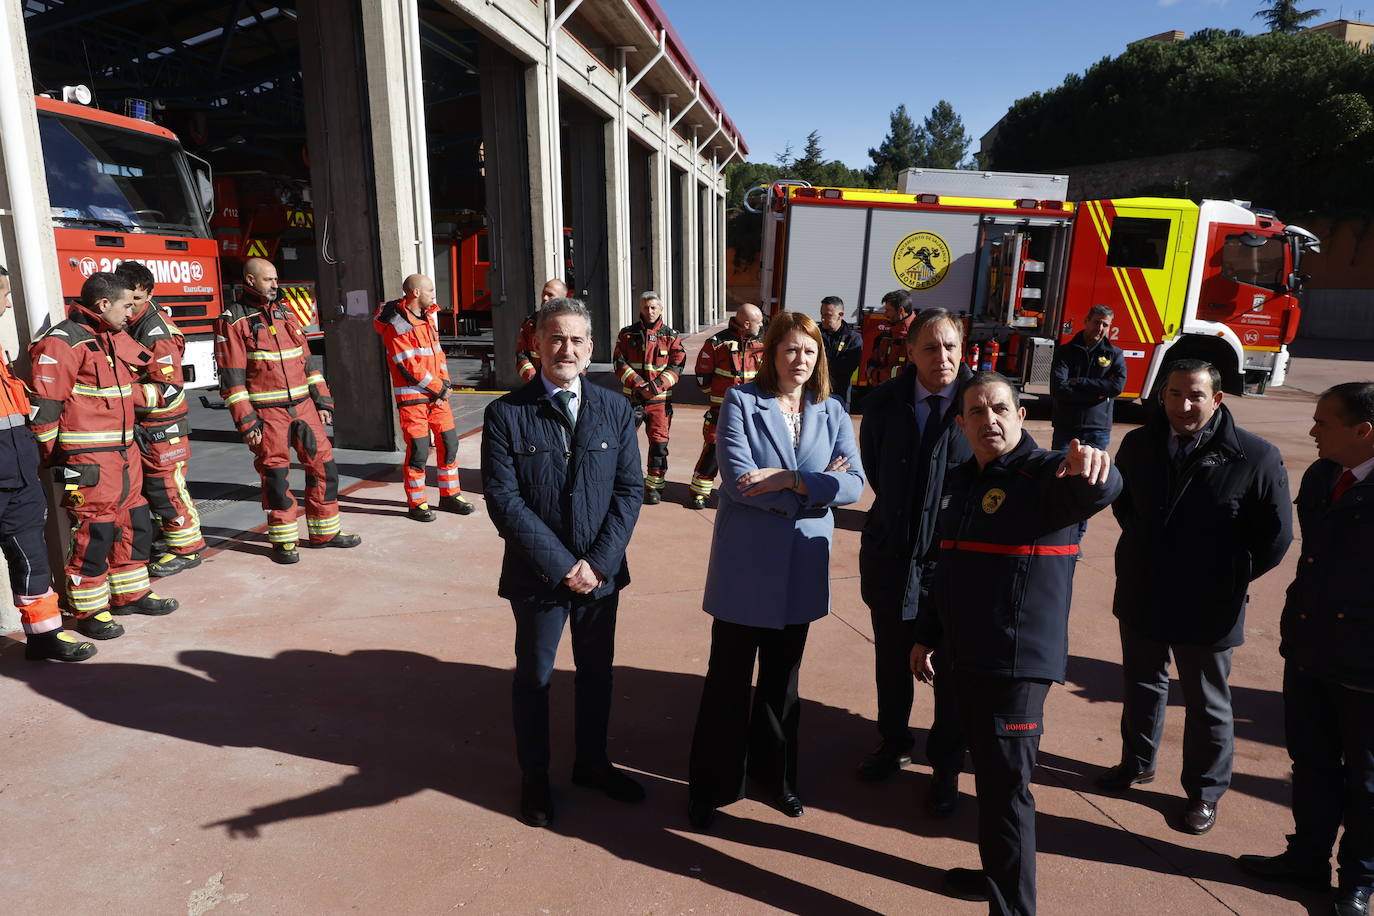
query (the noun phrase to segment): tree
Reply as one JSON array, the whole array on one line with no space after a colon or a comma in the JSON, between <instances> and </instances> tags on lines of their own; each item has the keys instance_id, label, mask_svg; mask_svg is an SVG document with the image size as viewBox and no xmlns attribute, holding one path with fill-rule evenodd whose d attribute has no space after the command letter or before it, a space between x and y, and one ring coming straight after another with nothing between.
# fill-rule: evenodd
<instances>
[{"instance_id":1,"label":"tree","mask_svg":"<svg viewBox=\"0 0 1374 916\"><path fill-rule=\"evenodd\" d=\"M1252 16L1263 20L1271 32L1294 33L1300 31L1302 24L1324 12L1322 9L1297 10L1297 0L1270 0L1267 6L1263 7Z\"/></svg>"},{"instance_id":2,"label":"tree","mask_svg":"<svg viewBox=\"0 0 1374 916\"><path fill-rule=\"evenodd\" d=\"M925 168L958 169L964 162L970 140L965 131L962 120L947 100L940 100L932 109L930 115L925 118L923 130L926 137L926 150L921 163Z\"/></svg>"},{"instance_id":3,"label":"tree","mask_svg":"<svg viewBox=\"0 0 1374 916\"><path fill-rule=\"evenodd\" d=\"M889 132L877 149L869 148L872 165L868 171L869 183L875 187L895 189L897 177L902 169L914 167L925 158L929 140L923 129L917 126L908 114L904 104L900 104L891 114Z\"/></svg>"},{"instance_id":4,"label":"tree","mask_svg":"<svg viewBox=\"0 0 1374 916\"><path fill-rule=\"evenodd\" d=\"M805 181L811 184L821 184L821 174L824 164L819 131L813 130L808 134L802 155L792 161L789 169L790 177Z\"/></svg>"}]
</instances>

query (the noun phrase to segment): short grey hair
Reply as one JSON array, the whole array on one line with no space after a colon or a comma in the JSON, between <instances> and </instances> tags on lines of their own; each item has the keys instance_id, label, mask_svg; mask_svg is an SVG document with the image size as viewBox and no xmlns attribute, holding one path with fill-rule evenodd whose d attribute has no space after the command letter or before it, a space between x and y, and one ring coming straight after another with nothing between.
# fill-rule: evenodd
<instances>
[{"instance_id":1,"label":"short grey hair","mask_svg":"<svg viewBox=\"0 0 1374 916\"><path fill-rule=\"evenodd\" d=\"M542 305L538 312L536 320L536 332L542 332L547 322L556 316L569 314L581 316L586 322L588 338L592 332L592 319L589 311L584 303L580 300L568 297L553 298Z\"/></svg>"},{"instance_id":2,"label":"short grey hair","mask_svg":"<svg viewBox=\"0 0 1374 916\"><path fill-rule=\"evenodd\" d=\"M1106 305L1099 304L1091 307L1088 312L1086 317L1090 319L1096 316L1100 317L1104 317L1110 320L1114 319L1114 311Z\"/></svg>"},{"instance_id":3,"label":"short grey hair","mask_svg":"<svg viewBox=\"0 0 1374 916\"><path fill-rule=\"evenodd\" d=\"M661 303L661 298L658 293L652 290L646 290L639 297L641 302L652 300L659 300Z\"/></svg>"}]
</instances>

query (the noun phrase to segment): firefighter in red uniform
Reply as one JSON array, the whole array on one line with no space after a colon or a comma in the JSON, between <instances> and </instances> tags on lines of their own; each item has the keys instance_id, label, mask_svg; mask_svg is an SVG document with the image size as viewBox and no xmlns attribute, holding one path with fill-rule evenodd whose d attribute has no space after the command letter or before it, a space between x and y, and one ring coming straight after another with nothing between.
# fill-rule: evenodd
<instances>
[{"instance_id":1,"label":"firefighter in red uniform","mask_svg":"<svg viewBox=\"0 0 1374 916\"><path fill-rule=\"evenodd\" d=\"M640 298L640 320L620 331L613 352L615 370L622 384L622 392L630 401L637 421L645 424L649 444L644 503L659 504L667 470L669 434L672 414L671 391L685 372L686 354L679 333L662 322L663 306L655 291L645 291Z\"/></svg>"},{"instance_id":2,"label":"firefighter in red uniform","mask_svg":"<svg viewBox=\"0 0 1374 916\"><path fill-rule=\"evenodd\" d=\"M0 547L6 560L14 605L17 609L26 638L25 657L32 660L83 661L97 653L94 644L76 640L64 630L58 598L52 587L44 534L46 499L38 472L39 454L34 435L28 424L30 403L23 383L14 376L7 354L0 362ZM0 265L0 318L10 307L8 271Z\"/></svg>"},{"instance_id":3,"label":"firefighter in red uniform","mask_svg":"<svg viewBox=\"0 0 1374 916\"><path fill-rule=\"evenodd\" d=\"M136 440L140 448L143 473L143 492L155 524L160 528L167 548L147 565L151 576L164 577L200 565L205 543L201 534L198 511L186 487L186 469L190 454L188 410L185 399L182 363L185 349L184 335L151 299L155 281L150 269L136 261L123 261L114 272L132 285L135 305L126 333L153 355L138 382L144 386L143 405L137 411Z\"/></svg>"},{"instance_id":4,"label":"firefighter in red uniform","mask_svg":"<svg viewBox=\"0 0 1374 916\"><path fill-rule=\"evenodd\" d=\"M457 462L458 438L448 396L451 385L446 358L430 316L438 311L432 279L416 273L406 278L403 284L404 297L384 304L373 321L383 341L402 431L406 441L406 456L403 471L409 517L420 522L433 522L436 517L425 499L425 472L432 433L437 447L438 508L465 516L474 512L474 506L462 497Z\"/></svg>"},{"instance_id":5,"label":"firefighter in red uniform","mask_svg":"<svg viewBox=\"0 0 1374 916\"><path fill-rule=\"evenodd\" d=\"M522 382L529 382L538 374L540 363L536 338L536 320L538 311L537 307L523 323L518 334L516 348L516 363ZM559 279L550 279L544 286L541 293L540 305L553 299L567 297L567 285Z\"/></svg>"},{"instance_id":6,"label":"firefighter in red uniform","mask_svg":"<svg viewBox=\"0 0 1374 916\"><path fill-rule=\"evenodd\" d=\"M762 312L756 305L746 303L739 306L727 328L707 341L698 355L695 371L698 384L709 396L711 404L705 414L703 426L704 445L691 479L689 509L703 509L712 489L718 469L716 457L716 427L718 412L728 389L752 381L757 373L764 349L759 335L763 325Z\"/></svg>"},{"instance_id":7,"label":"firefighter in red uniform","mask_svg":"<svg viewBox=\"0 0 1374 916\"><path fill-rule=\"evenodd\" d=\"M888 327L874 342L873 350L867 365L866 377L869 386L874 387L900 374L906 362L906 338L913 314L910 292L903 289L890 292L883 296L882 302Z\"/></svg>"},{"instance_id":8,"label":"firefighter in red uniform","mask_svg":"<svg viewBox=\"0 0 1374 916\"><path fill-rule=\"evenodd\" d=\"M66 569L69 602L80 633L94 639L114 639L125 632L110 613L162 615L176 610L178 602L153 595L149 584L147 562L152 540L152 523L141 489L141 464L134 439L135 411L142 404L143 390L135 381L150 360L150 353L123 333L134 304L129 282L111 273L97 272L87 279L71 317L56 324L31 345L34 432L44 461L53 468L55 483L64 489L63 501L72 523L72 545Z\"/></svg>"},{"instance_id":9,"label":"firefighter in red uniform","mask_svg":"<svg viewBox=\"0 0 1374 916\"><path fill-rule=\"evenodd\" d=\"M333 401L315 357L310 357L306 339L294 316L277 304L278 284L276 268L263 258L251 258L245 263L243 297L223 312L216 324L215 356L218 367L221 394L237 428L252 451L263 486L263 506L268 512L268 534L274 562L289 564L299 562L296 502L289 488L290 450L293 446L306 474L305 502L309 546L350 548L362 543L358 535L341 533L337 496L338 473L324 425L332 422Z\"/></svg>"}]
</instances>

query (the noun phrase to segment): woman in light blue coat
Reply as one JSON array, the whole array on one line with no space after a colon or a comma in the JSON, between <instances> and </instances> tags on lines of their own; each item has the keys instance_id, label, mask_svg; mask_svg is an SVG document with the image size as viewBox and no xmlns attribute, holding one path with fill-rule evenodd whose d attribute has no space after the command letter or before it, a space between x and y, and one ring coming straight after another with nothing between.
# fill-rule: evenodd
<instances>
[{"instance_id":1,"label":"woman in light blue coat","mask_svg":"<svg viewBox=\"0 0 1374 916\"><path fill-rule=\"evenodd\" d=\"M713 618L710 659L693 740L689 771L689 820L700 829L708 827L717 808L742 798L746 773L771 793L779 809L793 817L804 813L797 789L798 674L809 624L830 612L829 557L833 525L831 507L857 502L865 485L850 417L841 401L831 398L823 343L817 324L806 314L782 312L773 318L764 345L764 358L756 381L730 390L719 412L717 451L722 480L703 604ZM750 690L756 657L759 677L751 703Z\"/></svg>"}]
</instances>

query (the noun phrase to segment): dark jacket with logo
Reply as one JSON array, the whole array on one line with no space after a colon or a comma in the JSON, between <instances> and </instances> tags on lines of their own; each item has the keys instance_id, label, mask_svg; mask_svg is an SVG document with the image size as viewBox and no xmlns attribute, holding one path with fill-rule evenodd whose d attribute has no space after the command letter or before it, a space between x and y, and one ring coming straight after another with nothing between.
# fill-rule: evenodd
<instances>
[{"instance_id":1,"label":"dark jacket with logo","mask_svg":"<svg viewBox=\"0 0 1374 916\"><path fill-rule=\"evenodd\" d=\"M974 458L951 470L946 478L939 521L940 551L935 569L934 600L921 608L916 620L917 643L946 650L955 668L984 676L1064 681L1068 650L1068 620L1078 544L1078 524L1109 505L1121 490L1121 477L1113 467L1106 483L1094 486L1081 477L1056 477L1065 454L1042 449L1024 432L1016 448L980 469Z\"/></svg>"},{"instance_id":2,"label":"dark jacket with logo","mask_svg":"<svg viewBox=\"0 0 1374 916\"><path fill-rule=\"evenodd\" d=\"M859 367L862 358L863 342L862 336L850 323L842 321L837 330L831 331L821 325L820 330L826 353L829 375L831 382L832 394L848 407L850 399L853 376Z\"/></svg>"},{"instance_id":3,"label":"dark jacket with logo","mask_svg":"<svg viewBox=\"0 0 1374 916\"><path fill-rule=\"evenodd\" d=\"M1248 584L1280 563L1293 537L1287 475L1277 448L1238 427L1224 404L1217 411L1204 438L1176 470L1167 448L1172 429L1162 409L1145 425L1126 434L1116 455L1126 488L1112 508L1122 530L1116 549L1115 615L1131 628L1160 642L1227 648L1242 644Z\"/></svg>"},{"instance_id":4,"label":"dark jacket with logo","mask_svg":"<svg viewBox=\"0 0 1374 916\"><path fill-rule=\"evenodd\" d=\"M1281 621L1281 655L1311 676L1363 688L1374 688L1374 595L1369 582L1369 566L1374 554L1374 474L1349 487L1334 506L1329 499L1342 469L1337 463L1322 459L1310 466L1302 478L1296 502L1303 547L1294 581L1289 587Z\"/></svg>"},{"instance_id":5,"label":"dark jacket with logo","mask_svg":"<svg viewBox=\"0 0 1374 916\"><path fill-rule=\"evenodd\" d=\"M482 448L482 478L489 515L506 545L497 593L516 603L598 600L624 587L630 582L625 553L641 507L643 484L637 440L629 401L583 378L576 427L572 433L538 377L488 405L485 412ZM588 596L576 596L561 581L580 558L606 577L606 583Z\"/></svg>"},{"instance_id":6,"label":"dark jacket with logo","mask_svg":"<svg viewBox=\"0 0 1374 916\"><path fill-rule=\"evenodd\" d=\"M1110 430L1112 426L1114 399L1124 391L1127 377L1127 369L1123 351L1104 338L1092 347L1086 346L1081 331L1068 341L1055 347L1051 367L1050 391L1053 401L1052 425L1056 431L1074 433L1083 430Z\"/></svg>"},{"instance_id":7,"label":"dark jacket with logo","mask_svg":"<svg viewBox=\"0 0 1374 916\"><path fill-rule=\"evenodd\" d=\"M876 497L866 516L860 546L860 571L865 590L874 588L880 580L895 580L894 589L906 582L902 619L914 619L921 596L929 587L925 576L934 560L936 523L946 470L967 460L973 453L955 421L957 404L945 411L941 430L928 455L922 456L914 411L916 371L909 365L899 376L878 386L865 398L859 440L861 462ZM971 372L962 365L957 375L956 400Z\"/></svg>"}]
</instances>

